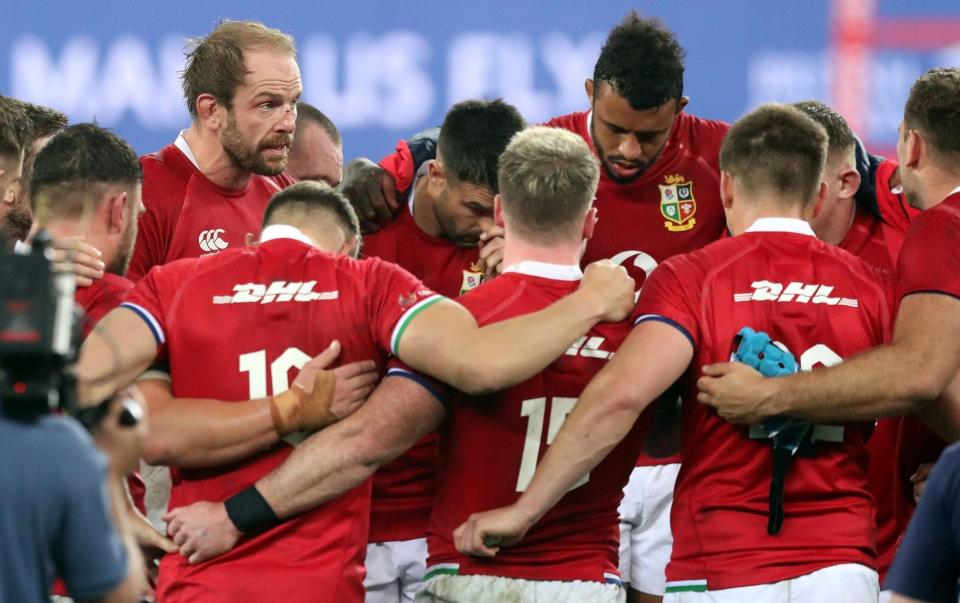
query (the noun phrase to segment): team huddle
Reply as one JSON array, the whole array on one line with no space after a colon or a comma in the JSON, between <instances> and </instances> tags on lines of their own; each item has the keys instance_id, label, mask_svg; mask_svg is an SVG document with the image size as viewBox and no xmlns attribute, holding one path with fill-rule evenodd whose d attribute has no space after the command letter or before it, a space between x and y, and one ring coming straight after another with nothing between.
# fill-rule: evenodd
<instances>
[{"instance_id":1,"label":"team huddle","mask_svg":"<svg viewBox=\"0 0 960 603\"><path fill-rule=\"evenodd\" d=\"M916 80L906 105L895 160L871 155L840 115L819 101L758 106L731 125L690 115L683 92L684 50L659 21L630 14L610 32L585 89L589 109L533 126L503 100L467 100L451 107L440 126L402 141L378 162L356 157L344 168L340 133L323 113L304 103L294 40L257 22L224 21L190 49L182 80L191 123L172 144L139 158L118 135L92 124L36 128L18 138L0 130L0 176L6 240L21 245L42 227L74 261L85 336L76 367L81 403L93 404L134 382L143 396L149 423L142 459L169 468L169 501L157 510L136 474L127 483L139 511L163 514L166 536L141 525L141 543L161 550L156 601L418 602L815 601L941 600L935 591L916 589L918 566L956 572L955 563L903 538L930 466L960 431L955 405L960 345L960 68L933 69ZM58 113L0 96L0 128L36 114ZM754 369L731 353L757 342Z\"/></svg>"}]
</instances>

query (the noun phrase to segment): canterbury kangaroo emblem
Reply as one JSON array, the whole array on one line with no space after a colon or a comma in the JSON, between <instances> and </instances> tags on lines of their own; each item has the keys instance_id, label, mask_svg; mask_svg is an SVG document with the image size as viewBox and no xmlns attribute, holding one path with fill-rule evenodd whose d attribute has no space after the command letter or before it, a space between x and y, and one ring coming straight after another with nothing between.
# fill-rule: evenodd
<instances>
[{"instance_id":1,"label":"canterbury kangaroo emblem","mask_svg":"<svg viewBox=\"0 0 960 603\"><path fill-rule=\"evenodd\" d=\"M198 237L198 242L201 249L205 252L212 253L216 253L227 248L229 244L221 238L221 234L225 233L225 229L219 228L203 230Z\"/></svg>"}]
</instances>

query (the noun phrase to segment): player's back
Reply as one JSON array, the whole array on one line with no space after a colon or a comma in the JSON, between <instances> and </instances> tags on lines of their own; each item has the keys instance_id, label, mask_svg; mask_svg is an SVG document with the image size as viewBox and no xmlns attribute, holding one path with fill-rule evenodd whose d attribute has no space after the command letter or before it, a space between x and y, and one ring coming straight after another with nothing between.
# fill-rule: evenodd
<instances>
[{"instance_id":1,"label":"player's back","mask_svg":"<svg viewBox=\"0 0 960 603\"><path fill-rule=\"evenodd\" d=\"M892 286L888 278L854 256L803 233L782 232L751 232L717 242L697 252L674 258L659 268L641 294L639 317L664 316L679 324L695 345L695 358L687 375L683 411L683 466L676 486L672 520L676 543L666 577L670 582L707 580L710 590L780 581L839 563L873 564L872 496L867 492L865 441L871 431L869 423L817 427L816 456L796 458L789 471L784 492L784 524L779 536L767 535L772 458L770 441L751 434L751 427L731 424L696 399L696 381L704 365L729 360L734 335L745 325L763 331L792 350L804 371L831 364L889 340L893 310ZM783 221L769 221L764 227L783 228Z\"/></svg>"},{"instance_id":2,"label":"player's back","mask_svg":"<svg viewBox=\"0 0 960 603\"><path fill-rule=\"evenodd\" d=\"M453 530L475 512L512 503L529 484L537 464L556 435L587 383L605 364L629 332L628 323L598 325L540 374L507 390L485 397L455 399L440 432L440 463L438 473L438 491L428 535L429 551L428 572L439 565L449 571L453 563L460 574L483 574L535 580L577 580L600 581L617 576L618 526L617 506L639 450L644 421L640 421L628 437L586 479L563 498L516 546L502 549L494 559L459 556L452 543ZM460 299L482 326L536 311L577 289L578 281L544 277L551 273L533 270L529 273L507 272Z\"/></svg>"},{"instance_id":3,"label":"player's back","mask_svg":"<svg viewBox=\"0 0 960 603\"><path fill-rule=\"evenodd\" d=\"M183 260L153 269L135 289L128 302L153 316L164 335L175 397L244 400L262 397L284 391L298 368L337 339L342 343L341 364L363 359L383 360L394 325L407 309L416 304L422 285L398 268L376 259L361 261L331 255L293 238L276 238L254 247L232 250L210 257ZM229 554L217 559L213 567L190 566L176 554L165 558L161 589L168 600L263 600L264 591L286 601L358 601L369 510L369 482L335 500L243 542ZM283 441L244 461L209 469L172 468L171 509L201 500L220 501L249 486L281 464L293 448ZM256 576L272 577L272 584Z\"/></svg>"}]
</instances>

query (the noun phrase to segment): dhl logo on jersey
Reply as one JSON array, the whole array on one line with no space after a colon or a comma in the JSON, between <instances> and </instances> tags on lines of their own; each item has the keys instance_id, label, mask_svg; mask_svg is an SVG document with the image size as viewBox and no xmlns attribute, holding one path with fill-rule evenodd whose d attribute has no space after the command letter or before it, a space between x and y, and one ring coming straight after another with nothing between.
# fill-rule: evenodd
<instances>
[{"instance_id":1,"label":"dhl logo on jersey","mask_svg":"<svg viewBox=\"0 0 960 603\"><path fill-rule=\"evenodd\" d=\"M751 283L752 292L734 293L734 302L766 301L824 304L833 306L860 307L857 298L831 297L834 287L820 284L807 284L799 282L790 282L785 286L781 283L763 280Z\"/></svg>"},{"instance_id":2,"label":"dhl logo on jersey","mask_svg":"<svg viewBox=\"0 0 960 603\"><path fill-rule=\"evenodd\" d=\"M213 295L213 304L231 304L254 303L266 304L276 302L307 302L338 299L339 291L314 292L313 288L317 281L299 282L273 281L270 285L257 283L242 283L234 286L232 295Z\"/></svg>"}]
</instances>

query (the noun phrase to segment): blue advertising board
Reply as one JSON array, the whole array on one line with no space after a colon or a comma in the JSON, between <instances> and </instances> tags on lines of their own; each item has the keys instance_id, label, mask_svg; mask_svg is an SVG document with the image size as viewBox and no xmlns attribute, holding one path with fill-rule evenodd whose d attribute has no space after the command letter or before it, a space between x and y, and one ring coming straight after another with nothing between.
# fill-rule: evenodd
<instances>
[{"instance_id":1,"label":"blue advertising board","mask_svg":"<svg viewBox=\"0 0 960 603\"><path fill-rule=\"evenodd\" d=\"M760 102L818 98L837 107L872 146L889 151L895 142L896 129L911 82L931 65L960 65L960 4L953 0L810 0L786 2L768 0L549 2L521 0L390 2L384 0L268 3L243 0L73 2L66 0L5 0L0 42L0 92L60 108L74 121L96 120L125 136L139 153L158 149L189 123L178 80L186 39L207 33L220 18L258 20L292 34L297 41L306 99L331 116L343 132L346 158L358 155L378 156L391 149L397 139L439 122L449 105L465 98L502 97L515 104L531 123L587 107L583 81L589 77L606 32L630 10L661 18L687 50L686 93L692 98L688 110L707 117L733 120Z\"/></svg>"}]
</instances>

